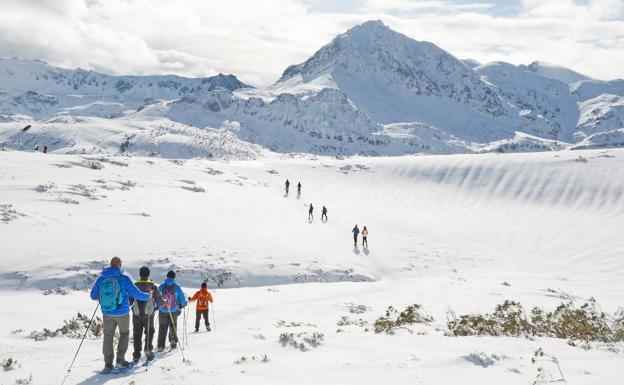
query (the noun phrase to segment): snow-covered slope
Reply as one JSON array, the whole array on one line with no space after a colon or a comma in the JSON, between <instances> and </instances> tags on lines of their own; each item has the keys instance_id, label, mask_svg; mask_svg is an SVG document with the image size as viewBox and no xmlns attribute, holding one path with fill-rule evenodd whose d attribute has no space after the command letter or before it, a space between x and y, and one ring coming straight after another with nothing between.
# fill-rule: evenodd
<instances>
[{"instance_id":1,"label":"snow-covered slope","mask_svg":"<svg viewBox=\"0 0 624 385\"><path fill-rule=\"evenodd\" d=\"M584 80L590 80L591 78L568 68L541 61L535 61L528 65L520 65L519 68L532 72L544 77L560 81L564 83L569 84Z\"/></svg>"},{"instance_id":2,"label":"snow-covered slope","mask_svg":"<svg viewBox=\"0 0 624 385\"><path fill-rule=\"evenodd\" d=\"M85 290L110 256L120 255L128 272L135 277L139 266L149 264L154 280L161 283L167 270L174 269L186 293L191 295L205 279L215 299L211 321L214 332L189 334L184 364L179 350L162 356L146 371L142 368L123 376L102 376L101 340L88 335L65 384L184 384L189 385L220 384L496 384L525 385L534 382L539 366L558 374L555 365L530 363L539 347L558 358L567 381L576 385L619 384L624 345L600 342L589 345L555 338L489 337L446 337L448 315L490 312L506 299L551 310L567 300L580 305L592 296L610 314L622 306L624 191L624 149L541 153L347 158L272 155L252 161L167 160L117 156L93 156L0 152L0 300L5 305L0 330L1 359L17 359L13 370L0 371L0 383L13 384L32 375L31 384L60 384L80 341L67 337L41 337L45 328L54 330L79 312L90 316L96 307ZM396 330L395 335L373 334L372 325L391 305L400 310L416 302L435 322ZM369 229L369 247L353 246L350 230L356 223ZM283 194L284 179L304 184L301 199ZM305 343L299 350L279 339L284 332ZM318 221L320 206L327 205L329 222ZM314 203L316 219L307 222L307 203ZM306 342L313 332L324 335L317 345ZM194 311L190 308L186 328L191 332ZM184 334L184 317L179 317L180 334Z\"/></svg>"},{"instance_id":3,"label":"snow-covered slope","mask_svg":"<svg viewBox=\"0 0 624 385\"><path fill-rule=\"evenodd\" d=\"M508 63L500 62L493 62L475 68L475 72L480 75L485 82L492 85L501 98L510 104L517 107L518 113L523 118L520 122L519 130L548 139L557 139L567 141L571 140L579 117L579 113L575 98L571 95L568 85L556 80L546 78Z\"/></svg>"},{"instance_id":4,"label":"snow-covered slope","mask_svg":"<svg viewBox=\"0 0 624 385\"><path fill-rule=\"evenodd\" d=\"M581 113L578 125L578 129L587 135L591 135L595 133L606 132L616 129L624 128L624 97L615 95L603 94L595 98L579 103Z\"/></svg>"},{"instance_id":5,"label":"snow-covered slope","mask_svg":"<svg viewBox=\"0 0 624 385\"><path fill-rule=\"evenodd\" d=\"M603 94L608 94L613 95L624 96L624 80L620 79L608 81L594 80L590 80L580 81L571 85L571 91L578 101L583 101L595 98Z\"/></svg>"}]
</instances>

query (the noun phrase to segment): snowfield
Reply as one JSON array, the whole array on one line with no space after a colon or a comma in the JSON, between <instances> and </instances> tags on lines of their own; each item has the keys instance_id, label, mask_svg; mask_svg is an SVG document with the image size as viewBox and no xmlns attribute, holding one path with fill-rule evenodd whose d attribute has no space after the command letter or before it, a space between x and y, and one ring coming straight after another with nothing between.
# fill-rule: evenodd
<instances>
[{"instance_id":1,"label":"snowfield","mask_svg":"<svg viewBox=\"0 0 624 385\"><path fill-rule=\"evenodd\" d=\"M185 363L177 350L159 359L145 372L143 368L122 376L102 376L101 338L87 338L66 383L87 385L226 384L532 384L540 366L557 378L558 371L552 362L532 364L533 353L540 348L558 359L568 384L620 384L623 343L568 344L567 339L508 337L447 337L447 319L451 314L488 313L507 299L550 311L563 302L572 301L579 306L593 296L605 312L613 313L623 305L624 241L621 234L624 217L624 149L606 149L510 154L338 158L296 154L273 154L250 147L247 160L168 159L88 154L48 154L0 150L0 298L4 307L0 332L0 358L18 360L9 370L0 370L0 384L60 384L80 340L62 336L34 339L31 333L57 329L78 312L91 316L96 304L87 297L92 280L113 255L122 257L125 269L136 278L140 265L150 265L153 279L161 283L167 270L174 269L188 296L206 279L215 299L216 331L188 336ZM399 310L416 303L434 322L397 330L394 335L373 333L372 325L391 305ZM356 224L370 228L369 247L353 246L350 230ZM319 221L322 204L328 207L329 222ZM307 204L315 205L315 220L307 221ZM284 196L283 185L287 177L291 183L290 196ZM188 330L192 329L195 311L189 308ZM297 200L295 184L302 181L302 197Z\"/></svg>"}]
</instances>

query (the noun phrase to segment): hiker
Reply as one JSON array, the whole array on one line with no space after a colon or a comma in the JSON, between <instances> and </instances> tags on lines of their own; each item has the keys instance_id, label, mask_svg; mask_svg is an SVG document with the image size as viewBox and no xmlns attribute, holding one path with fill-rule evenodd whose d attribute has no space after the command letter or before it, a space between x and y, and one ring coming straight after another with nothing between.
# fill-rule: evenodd
<instances>
[{"instance_id":1,"label":"hiker","mask_svg":"<svg viewBox=\"0 0 624 385\"><path fill-rule=\"evenodd\" d=\"M367 247L368 245L367 239L368 233L367 227L365 226L364 226L361 233L362 235L362 246Z\"/></svg>"},{"instance_id":2,"label":"hiker","mask_svg":"<svg viewBox=\"0 0 624 385\"><path fill-rule=\"evenodd\" d=\"M298 182L297 189L297 198L299 199L301 195L301 187L302 187L300 182Z\"/></svg>"},{"instance_id":3,"label":"hiker","mask_svg":"<svg viewBox=\"0 0 624 385\"><path fill-rule=\"evenodd\" d=\"M47 153L48 147L49 146L45 145L43 147L43 152L44 154Z\"/></svg>"},{"instance_id":4,"label":"hiker","mask_svg":"<svg viewBox=\"0 0 624 385\"><path fill-rule=\"evenodd\" d=\"M324 217L325 218L324 221L327 221L328 220L327 215L327 209L323 204L322 209L322 214L321 218L322 222Z\"/></svg>"},{"instance_id":5,"label":"hiker","mask_svg":"<svg viewBox=\"0 0 624 385\"><path fill-rule=\"evenodd\" d=\"M287 196L289 192L289 187L290 183L288 179L287 179L285 183L285 190Z\"/></svg>"},{"instance_id":6,"label":"hiker","mask_svg":"<svg viewBox=\"0 0 624 385\"><path fill-rule=\"evenodd\" d=\"M132 280L121 268L122 262L119 257L113 257L110 262L110 267L104 268L95 283L90 293L91 300L99 300L103 316L103 351L105 367L102 373L110 373L113 369L115 331L119 327L119 341L117 347L116 364L121 369L129 368L133 365L124 359L128 347L129 337L129 297L142 301L148 301L152 296L152 292L145 293L139 290Z\"/></svg>"},{"instance_id":7,"label":"hiker","mask_svg":"<svg viewBox=\"0 0 624 385\"><path fill-rule=\"evenodd\" d=\"M35 152L39 152L39 144L37 143L34 148L34 150Z\"/></svg>"},{"instance_id":8,"label":"hiker","mask_svg":"<svg viewBox=\"0 0 624 385\"><path fill-rule=\"evenodd\" d=\"M357 223L354 228L352 230L354 242L354 246L357 246L357 238L360 231L357 225Z\"/></svg>"},{"instance_id":9,"label":"hiker","mask_svg":"<svg viewBox=\"0 0 624 385\"><path fill-rule=\"evenodd\" d=\"M207 283L203 282L201 285L201 289L194 294L193 296L188 298L188 302L197 301L196 306L196 311L195 332L199 332L199 328L201 317L205 318L204 319L206 329L209 333L211 331L208 314L209 310L209 302L212 303L213 299L211 293L207 289Z\"/></svg>"},{"instance_id":10,"label":"hiker","mask_svg":"<svg viewBox=\"0 0 624 385\"><path fill-rule=\"evenodd\" d=\"M309 206L309 210L308 215L309 213L308 219L309 221L313 220L313 206L311 202Z\"/></svg>"},{"instance_id":11,"label":"hiker","mask_svg":"<svg viewBox=\"0 0 624 385\"><path fill-rule=\"evenodd\" d=\"M177 324L177 319L182 309L186 306L187 302L186 297L179 285L175 281L175 272L170 270L167 274L167 279L160 285L159 289L165 302L164 306L159 306L159 329L157 341L158 352L164 351L166 338L168 332L168 337L171 349L175 349L178 343Z\"/></svg>"},{"instance_id":12,"label":"hiker","mask_svg":"<svg viewBox=\"0 0 624 385\"><path fill-rule=\"evenodd\" d=\"M133 361L136 365L140 360L142 348L142 337L144 333L146 337L144 351L146 357L146 361L150 361L154 359L153 346L153 341L155 329L154 324L154 315L157 309L156 304L162 307L165 303L159 290L155 283L149 279L150 273L150 269L146 266L142 266L139 271L140 280L135 281L135 285L143 292L153 292L153 298L147 301L131 300L130 305L133 315L133 340L134 346Z\"/></svg>"}]
</instances>

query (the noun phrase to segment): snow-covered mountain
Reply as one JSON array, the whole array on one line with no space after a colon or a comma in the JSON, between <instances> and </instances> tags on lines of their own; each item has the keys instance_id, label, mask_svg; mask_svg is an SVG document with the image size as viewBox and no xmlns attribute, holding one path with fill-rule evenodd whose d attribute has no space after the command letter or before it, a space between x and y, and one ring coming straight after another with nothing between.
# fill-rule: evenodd
<instances>
[{"instance_id":1,"label":"snow-covered mountain","mask_svg":"<svg viewBox=\"0 0 624 385\"><path fill-rule=\"evenodd\" d=\"M528 65L520 65L519 68L528 71L532 72L544 77L560 81L564 83L569 84L584 80L590 80L591 78L568 68L545 62L541 61L535 61Z\"/></svg>"},{"instance_id":2,"label":"snow-covered mountain","mask_svg":"<svg viewBox=\"0 0 624 385\"><path fill-rule=\"evenodd\" d=\"M203 93L218 89L233 90L249 86L239 81L235 76L220 74L212 77L192 79L173 75L155 76L113 76L81 69L71 70L53 67L44 62L15 59L0 59L0 115L23 114L38 118L48 118L58 113L68 113L73 115L111 117L120 116L125 109L135 109L151 100L171 100L190 93Z\"/></svg>"},{"instance_id":3,"label":"snow-covered mountain","mask_svg":"<svg viewBox=\"0 0 624 385\"><path fill-rule=\"evenodd\" d=\"M158 140L136 141L134 148L150 148L136 153L174 157L207 156L215 154L213 143L241 143L241 154L250 154L250 142L274 151L332 154L398 155L416 153L452 153L494 151L528 151L557 149L583 141L590 135L622 128L620 97L624 97L624 80L601 81L591 79L570 69L542 62L534 62L527 66L498 62L482 64L470 59L460 60L434 44L415 40L392 30L380 21L368 21L340 34L302 63L289 66L277 82L265 88L252 88L230 74L192 80L176 76L109 76L92 71L59 69L38 61L0 59L0 147L24 149L45 138L53 152L80 152L123 151L129 141L147 137L136 133L137 128L157 128L159 138L177 138L193 135L183 140L166 141L167 146L152 147ZM63 136L55 126L60 115L63 124L89 127L87 136L72 128ZM41 136L34 139L19 131L30 123ZM108 121L115 132L91 129ZM207 140L211 146L199 145L189 152L187 143L203 143Z\"/></svg>"}]
</instances>

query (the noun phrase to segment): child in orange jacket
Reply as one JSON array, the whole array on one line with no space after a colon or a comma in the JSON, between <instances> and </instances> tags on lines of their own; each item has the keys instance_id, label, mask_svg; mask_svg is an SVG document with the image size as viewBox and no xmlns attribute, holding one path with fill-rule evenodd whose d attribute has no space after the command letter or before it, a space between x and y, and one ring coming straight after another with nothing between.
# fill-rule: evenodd
<instances>
[{"instance_id":1,"label":"child in orange jacket","mask_svg":"<svg viewBox=\"0 0 624 385\"><path fill-rule=\"evenodd\" d=\"M196 307L196 311L195 332L199 332L199 328L200 320L203 316L205 322L206 330L211 331L208 315L209 307L209 302L212 303L213 299L211 293L207 290L207 286L206 282L203 282L200 290L196 292L193 296L188 298L189 301L197 301Z\"/></svg>"}]
</instances>

